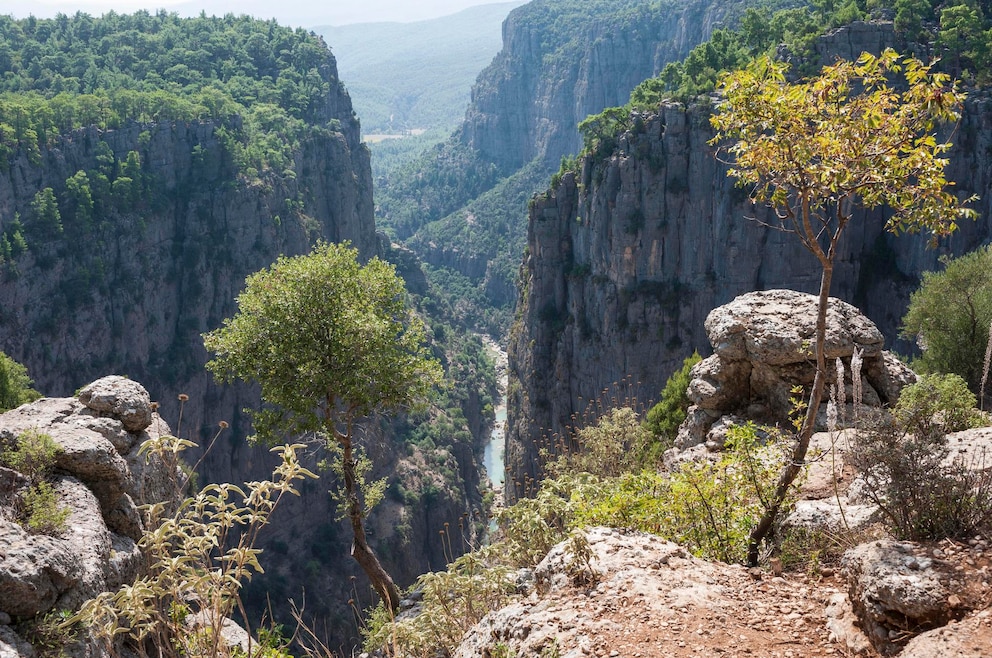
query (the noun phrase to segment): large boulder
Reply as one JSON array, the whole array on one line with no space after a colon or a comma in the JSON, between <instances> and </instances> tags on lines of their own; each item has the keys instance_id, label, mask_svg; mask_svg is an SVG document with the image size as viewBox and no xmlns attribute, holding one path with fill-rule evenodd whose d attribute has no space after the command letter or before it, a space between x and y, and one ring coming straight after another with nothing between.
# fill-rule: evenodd
<instances>
[{"instance_id":1,"label":"large boulder","mask_svg":"<svg viewBox=\"0 0 992 658\"><path fill-rule=\"evenodd\" d=\"M167 500L175 496L174 475L161 461L138 453L142 441L171 431L156 414L146 390L139 384L121 377L106 377L84 388L78 398L45 398L0 415L0 451L14 447L27 430L48 434L60 449L50 479L60 506L71 510L65 530L58 535L35 534L17 523L16 499L31 484L28 478L0 464L0 646L4 656L30 655L16 648L24 646L8 625L44 614L53 609L75 609L87 599L133 580L139 574L141 555L136 543L144 529L136 505Z\"/></svg>"},{"instance_id":2,"label":"large boulder","mask_svg":"<svg viewBox=\"0 0 992 658\"><path fill-rule=\"evenodd\" d=\"M895 654L907 640L920 632L941 627L961 611L955 608L963 597L964 585L951 563L930 556L924 547L914 543L891 540L881 540L858 546L845 553L842 562L849 588L849 596L862 628L878 651L884 654Z\"/></svg>"},{"instance_id":3,"label":"large boulder","mask_svg":"<svg viewBox=\"0 0 992 658\"><path fill-rule=\"evenodd\" d=\"M682 450L707 442L717 448L723 443L709 434L721 418L737 415L769 424L787 426L793 409L794 387L810 390L815 374L814 348L817 304L816 296L789 290L769 290L747 293L710 312L705 323L706 332L715 353L693 367L688 393L692 406L675 444ZM861 359L860 380L861 404L875 407L893 403L904 385L915 381L915 375L897 359L883 350L883 338L876 326L850 304L831 297L828 307L826 330L826 356L828 360L828 386L836 382L835 361L840 358L845 368L844 396L851 401L854 389L851 377L851 358L857 353Z\"/></svg>"}]
</instances>

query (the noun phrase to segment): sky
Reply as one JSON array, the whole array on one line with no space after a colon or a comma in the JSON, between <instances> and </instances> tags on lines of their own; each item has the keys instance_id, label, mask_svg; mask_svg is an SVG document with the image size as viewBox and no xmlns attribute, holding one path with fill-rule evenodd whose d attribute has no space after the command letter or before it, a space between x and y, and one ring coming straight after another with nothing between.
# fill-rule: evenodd
<instances>
[{"instance_id":1,"label":"sky","mask_svg":"<svg viewBox=\"0 0 992 658\"><path fill-rule=\"evenodd\" d=\"M455 13L471 6L494 3L502 0L244 0L28 0L0 0L0 14L10 14L20 19L30 14L40 18L54 17L57 13L73 14L80 11L97 16L112 10L121 13L129 13L139 9L145 9L153 13L159 9L174 11L182 15L199 15L202 10L209 15L222 15L226 13L249 14L262 19L275 18L281 23L293 26L310 27L384 21L409 22L434 18Z\"/></svg>"}]
</instances>

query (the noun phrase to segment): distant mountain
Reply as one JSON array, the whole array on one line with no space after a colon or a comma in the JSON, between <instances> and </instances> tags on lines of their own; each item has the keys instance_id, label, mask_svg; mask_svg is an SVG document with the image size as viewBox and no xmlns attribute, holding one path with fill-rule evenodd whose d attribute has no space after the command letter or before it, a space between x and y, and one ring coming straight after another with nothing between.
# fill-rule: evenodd
<instances>
[{"instance_id":1,"label":"distant mountain","mask_svg":"<svg viewBox=\"0 0 992 658\"><path fill-rule=\"evenodd\" d=\"M520 0L477 6L443 18L407 23L388 22L316 27L314 31L323 36L336 57L341 78L347 85L365 134L432 128L452 129L462 120L470 100L470 91L478 73L490 63L501 47L501 25L511 9L524 3Z\"/></svg>"}]
</instances>

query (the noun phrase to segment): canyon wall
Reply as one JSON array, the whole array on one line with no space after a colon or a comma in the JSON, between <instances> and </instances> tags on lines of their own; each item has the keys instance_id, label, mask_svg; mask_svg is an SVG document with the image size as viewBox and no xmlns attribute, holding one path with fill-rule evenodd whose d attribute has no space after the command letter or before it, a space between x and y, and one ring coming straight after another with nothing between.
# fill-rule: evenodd
<instances>
[{"instance_id":1,"label":"canyon wall","mask_svg":"<svg viewBox=\"0 0 992 658\"><path fill-rule=\"evenodd\" d=\"M821 267L793 236L761 226L773 219L766 208L752 206L713 154L709 103L688 107L673 103L638 121L636 129L623 135L615 152L604 161L584 160L580 177L567 173L556 187L536 197L531 207L520 306L510 341L509 430L507 435L508 497L512 500L532 488L540 473L539 449L555 434L565 432L590 403L612 395L649 405L655 403L667 378L693 350L708 350L703 324L708 311L747 291L780 287L816 292ZM911 293L917 286L922 272L939 268L939 256L962 254L992 239L988 191L992 182L992 99L978 90L970 95L961 120L950 136L954 144L946 174L961 195L979 194L978 221L963 223L959 231L934 249L927 249L925 237L886 234L886 212L858 213L846 231L837 258L832 294L856 305L880 327L889 345L908 353L913 346L895 341ZM831 42L888 45L895 40L890 24L858 24L829 36L820 43L823 53L837 52Z\"/></svg>"}]
</instances>

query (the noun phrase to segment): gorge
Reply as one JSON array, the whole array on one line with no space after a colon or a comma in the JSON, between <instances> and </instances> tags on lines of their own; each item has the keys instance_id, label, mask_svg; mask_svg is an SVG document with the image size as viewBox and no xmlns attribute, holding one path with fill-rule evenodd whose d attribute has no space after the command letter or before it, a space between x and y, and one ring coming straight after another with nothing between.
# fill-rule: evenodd
<instances>
[{"instance_id":1,"label":"gorge","mask_svg":"<svg viewBox=\"0 0 992 658\"><path fill-rule=\"evenodd\" d=\"M432 333L432 349L450 377L431 407L367 425L365 447L387 485L384 502L368 519L376 548L401 586L444 564L485 535L483 462L494 484L505 468L493 439L505 431L506 501L516 501L542 473L542 437L566 433L588 405L616 392L647 405L655 401L666 379L693 350L708 351L703 322L710 310L747 291L771 288L815 289L819 270L792 238L760 227L765 209L753 207L709 147L711 96L689 103L667 102L639 116L610 153L584 157L547 182L560 161L585 147L576 125L587 116L627 102L631 90L739 18L748 3L536 0L512 11L503 26L503 49L477 79L463 124L448 141L373 189L368 147L327 43L307 32L234 16L183 20L164 12L123 17L120 32L84 15L60 21L0 21L0 30L27 32L54 49L61 28L79 43L94 41L93 71L106 64L105 83L140 68L136 54L155 47L151 33L203 33L191 47L159 46L172 60L139 80L151 86L168 71L167 89L196 89L195 110L168 113L167 95L119 111L88 70L72 71L70 61L46 84L72 86L94 97L96 119L73 123L49 108L55 128L41 135L46 105L18 106L7 88L0 103L0 238L0 349L27 367L39 391L61 397L106 374L124 374L147 387L168 422L180 417L179 393L188 395L176 433L204 440L222 419L232 424L203 461L205 481L237 482L266 476L273 465L265 449L243 441L252 431L241 409L258 405L257 389L216 385L201 367L207 357L200 336L231 316L245 277L285 255L306 253L316 240L349 241L365 259L379 256L395 264ZM979 194L978 218L934 251L918 236L887 236L882 212L858 217L842 246L833 294L854 304L875 322L891 346L920 273L939 267L940 256L961 254L991 241L992 102L987 91L976 87L954 132L948 175L961 195ZM266 569L243 592L252 616L281 601L307 593L309 608L337 649L350 650L359 643L354 611L373 603L365 588L357 595L348 537L323 484L308 483L265 531ZM928 55L883 17L855 22L816 39L812 48L821 61L892 47ZM474 330L507 340L508 380L502 417L490 353ZM11 77L44 59L17 51ZM444 527L465 529L454 541L437 537ZM224 30L243 29L227 43Z\"/></svg>"}]
</instances>

